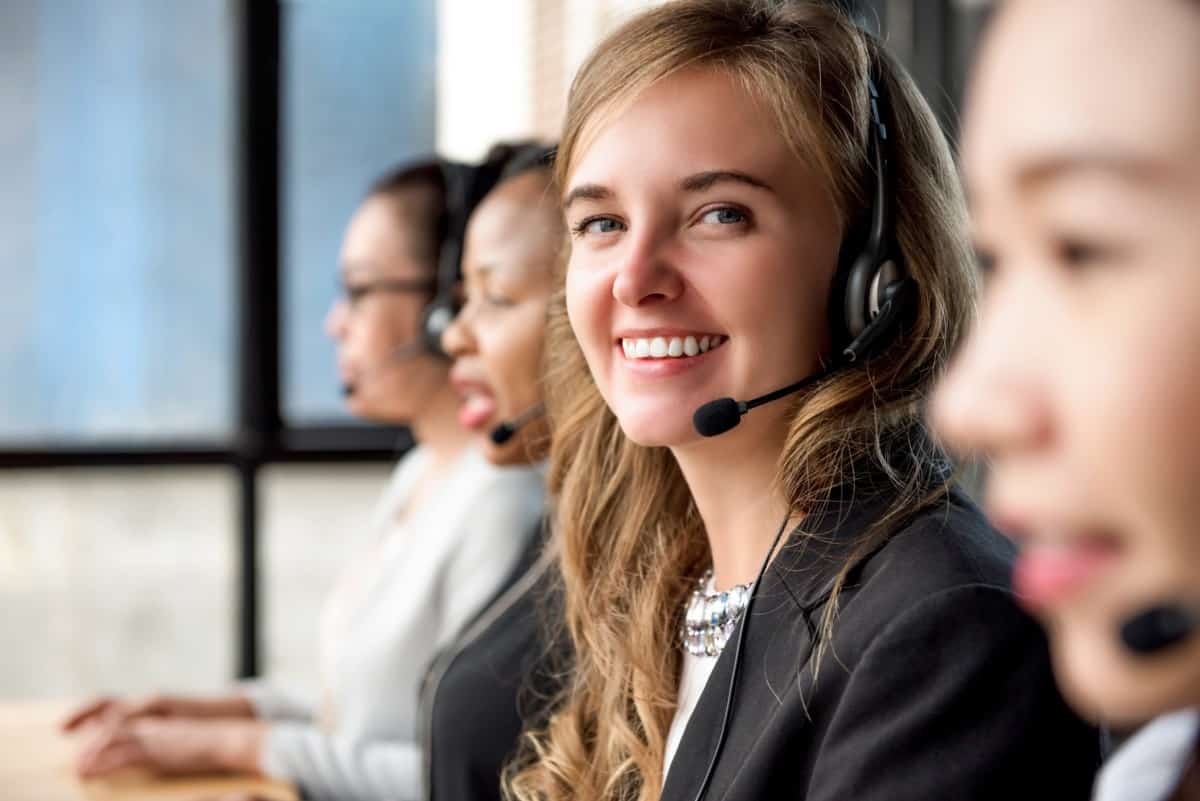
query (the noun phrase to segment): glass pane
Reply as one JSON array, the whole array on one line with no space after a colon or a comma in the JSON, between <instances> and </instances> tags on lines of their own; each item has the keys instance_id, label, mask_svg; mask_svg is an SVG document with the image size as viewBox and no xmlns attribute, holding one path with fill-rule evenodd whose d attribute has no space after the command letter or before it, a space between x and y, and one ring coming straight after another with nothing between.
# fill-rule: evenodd
<instances>
[{"instance_id":1,"label":"glass pane","mask_svg":"<svg viewBox=\"0 0 1200 801\"><path fill-rule=\"evenodd\" d=\"M194 0L184 3L155 0L25 0L3 3L0 13L0 192L0 380L0 439L10 442L221 435L232 428L234 224L234 21L227 0Z\"/></svg>"},{"instance_id":2,"label":"glass pane","mask_svg":"<svg viewBox=\"0 0 1200 801\"><path fill-rule=\"evenodd\" d=\"M162 689L204 691L219 688L231 679L235 665L234 526L236 519L236 482L226 469L183 469L111 468L5 472L0 487L0 644L0 696L6 699L77 697L98 692L147 692Z\"/></svg>"},{"instance_id":3,"label":"glass pane","mask_svg":"<svg viewBox=\"0 0 1200 801\"><path fill-rule=\"evenodd\" d=\"M433 152L435 117L434 100L436 33L434 0L368 0L351 4L294 1L283 4L283 165L281 250L284 268L283 329L284 336L283 413L290 423L344 419L332 345L323 332L322 321L332 299L338 250L344 226L371 180L396 163Z\"/></svg>"},{"instance_id":4,"label":"glass pane","mask_svg":"<svg viewBox=\"0 0 1200 801\"><path fill-rule=\"evenodd\" d=\"M271 679L301 690L315 691L317 680L317 621L322 604L351 549L370 534L369 523L392 466L388 464L335 466L317 465L272 467L260 473L262 519L263 589L266 655L265 672Z\"/></svg>"}]
</instances>

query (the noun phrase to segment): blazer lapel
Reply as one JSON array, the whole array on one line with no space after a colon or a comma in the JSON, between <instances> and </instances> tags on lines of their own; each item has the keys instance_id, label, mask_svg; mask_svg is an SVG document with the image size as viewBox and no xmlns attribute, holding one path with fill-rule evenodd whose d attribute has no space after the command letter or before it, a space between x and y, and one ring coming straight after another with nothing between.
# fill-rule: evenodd
<instances>
[{"instance_id":1,"label":"blazer lapel","mask_svg":"<svg viewBox=\"0 0 1200 801\"><path fill-rule=\"evenodd\" d=\"M726 736L705 799L720 799L728 790L749 753L788 694L796 692L811 655L813 621L809 615L823 604L835 578L866 529L885 510L888 496L856 498L851 494L835 494L794 531L765 574L748 616L740 621L728 646L718 658L687 725L666 776L660 801L694 801L718 746L733 669L737 637L748 624Z\"/></svg>"},{"instance_id":2,"label":"blazer lapel","mask_svg":"<svg viewBox=\"0 0 1200 801\"><path fill-rule=\"evenodd\" d=\"M761 727L745 724L752 718L762 719L778 707L778 700L798 675L797 666L806 662L810 642L794 599L776 571L770 570L765 576L749 614L740 621L729 644L718 658L685 729L666 776L661 801L693 801L718 745L733 669L737 638L747 624L726 740L722 748L706 798L720 798L713 793L716 788L728 784L737 772L727 757L744 747L738 740L761 733Z\"/></svg>"}]
</instances>

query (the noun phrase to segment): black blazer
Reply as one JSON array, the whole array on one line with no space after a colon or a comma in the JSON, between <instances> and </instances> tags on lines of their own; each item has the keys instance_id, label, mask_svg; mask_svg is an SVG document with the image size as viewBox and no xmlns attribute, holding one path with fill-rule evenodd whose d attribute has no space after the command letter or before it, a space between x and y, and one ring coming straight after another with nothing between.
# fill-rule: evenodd
<instances>
[{"instance_id":1,"label":"black blazer","mask_svg":"<svg viewBox=\"0 0 1200 801\"><path fill-rule=\"evenodd\" d=\"M501 591L465 629L432 663L422 687L424 780L423 797L429 801L501 801L501 770L517 750L519 735L526 726L541 724L569 664L565 632L561 626L561 599L555 564L543 547L541 524L531 535L523 558Z\"/></svg>"},{"instance_id":2,"label":"black blazer","mask_svg":"<svg viewBox=\"0 0 1200 801\"><path fill-rule=\"evenodd\" d=\"M978 509L957 492L903 525L887 544L859 562L841 596L833 637L818 667L813 657L814 638L838 567L849 554L851 540L881 515L886 497L833 502L807 519L802 528L823 535L818 539L791 538L767 571L749 617L728 733L705 798L733 801L928 801L932 799L1018 801L1087 799L1100 758L1099 734L1074 716L1056 691L1044 638L1038 626L1015 606L1008 589L1014 548L988 526ZM693 801L716 744L731 674L734 650L732 642L720 656L686 728L666 778L662 801Z\"/></svg>"}]
</instances>

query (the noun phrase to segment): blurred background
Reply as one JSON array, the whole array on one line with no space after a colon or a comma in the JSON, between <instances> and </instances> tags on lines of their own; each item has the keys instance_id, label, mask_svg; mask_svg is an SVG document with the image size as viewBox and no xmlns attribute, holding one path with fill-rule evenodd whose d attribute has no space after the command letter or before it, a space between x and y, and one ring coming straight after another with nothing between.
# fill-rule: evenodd
<instances>
[{"instance_id":1,"label":"blurred background","mask_svg":"<svg viewBox=\"0 0 1200 801\"><path fill-rule=\"evenodd\" d=\"M366 524L393 461L410 444L404 431L357 424L343 412L332 347L321 322L335 294L336 257L343 226L372 178L396 162L433 153L476 159L497 139L556 136L571 75L593 44L645 0L0 0L0 586L0 700L87 695L98 691L210 690L238 677L265 674L302 686L315 683L315 613L350 542ZM846 0L847 5L907 63L953 137L966 68L991 5L988 0Z\"/></svg>"}]
</instances>

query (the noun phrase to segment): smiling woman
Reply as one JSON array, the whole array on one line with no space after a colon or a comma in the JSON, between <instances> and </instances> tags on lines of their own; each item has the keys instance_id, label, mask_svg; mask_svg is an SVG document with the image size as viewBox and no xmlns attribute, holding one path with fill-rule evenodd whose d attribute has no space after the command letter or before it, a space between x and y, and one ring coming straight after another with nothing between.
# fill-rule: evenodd
<instances>
[{"instance_id":1,"label":"smiling woman","mask_svg":"<svg viewBox=\"0 0 1200 801\"><path fill-rule=\"evenodd\" d=\"M905 73L874 40L824 3L745 0L683 0L638 16L597 47L574 81L556 168L572 239L563 292L551 307L547 391L552 432L551 491L556 493L566 614L577 666L559 707L510 774L510 789L522 801L664 799L1086 798L1098 755L1098 739L1057 697L1041 633L1014 605L1007 585L1012 550L953 485L921 419L921 400L970 322L975 284L954 165L932 114ZM735 429L711 438L693 426L693 412L718 397L750 398L816 375L794 402L761 404ZM876 350L854 350L863 336L876 340Z\"/></svg>"}]
</instances>

